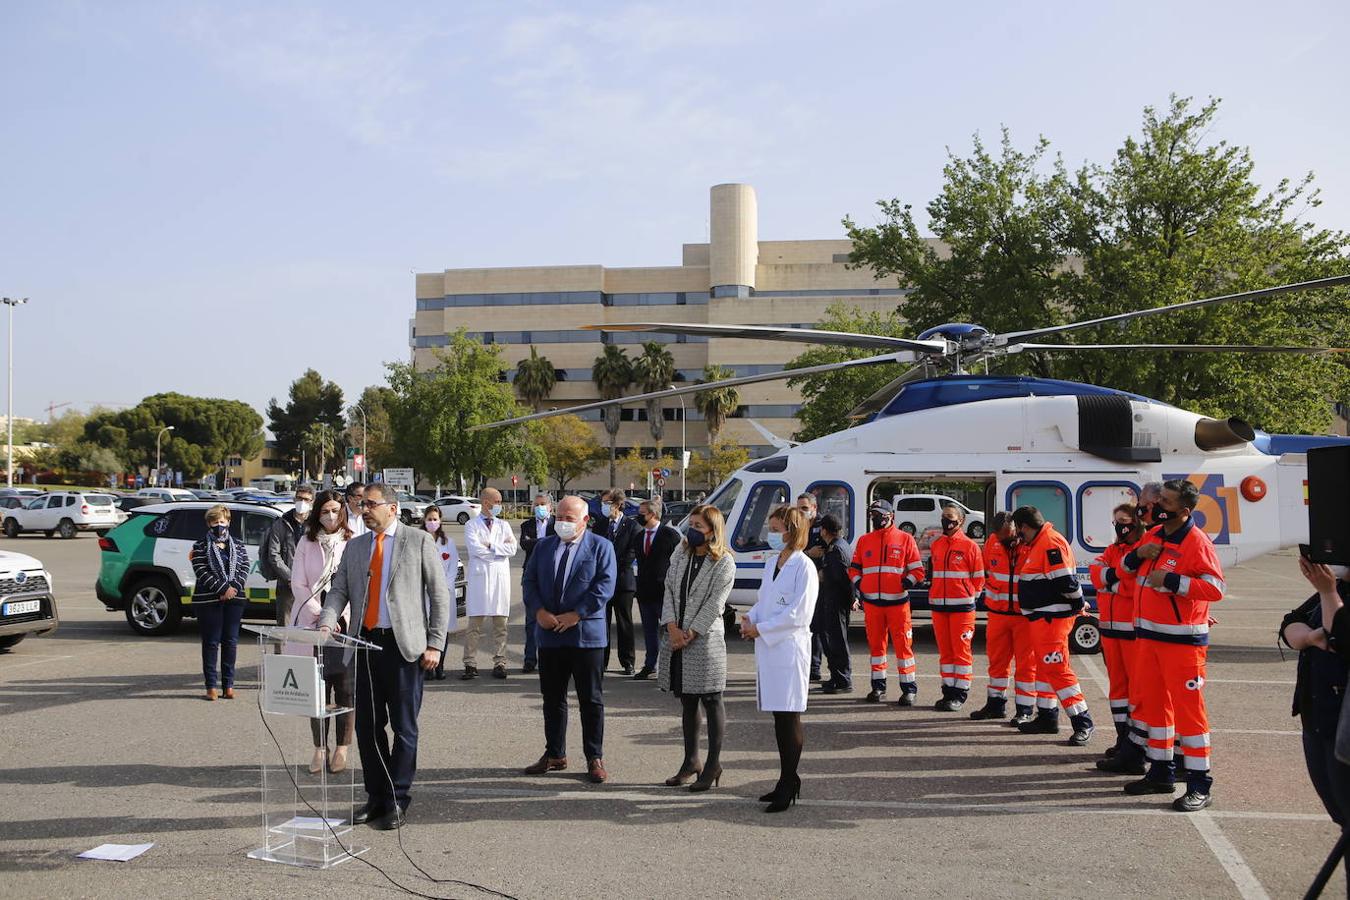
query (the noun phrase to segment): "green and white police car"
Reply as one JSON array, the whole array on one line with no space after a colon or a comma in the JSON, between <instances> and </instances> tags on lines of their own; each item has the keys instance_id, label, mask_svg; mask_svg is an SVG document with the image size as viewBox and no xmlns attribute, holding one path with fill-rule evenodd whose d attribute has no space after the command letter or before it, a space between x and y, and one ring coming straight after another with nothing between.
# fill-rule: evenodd
<instances>
[{"instance_id":1,"label":"green and white police car","mask_svg":"<svg viewBox=\"0 0 1350 900\"><path fill-rule=\"evenodd\" d=\"M96 596L109 611L123 611L132 630L141 635L165 635L176 631L183 617L196 617L191 601L196 580L189 557L194 543L206 535L205 512L217 503L200 501L155 504L132 509L129 519L100 538L101 564L95 587ZM276 582L264 578L258 566L262 542L281 512L267 504L238 501L223 503L231 512L231 534L245 543L251 566L246 585L246 619L275 620ZM465 583L461 564L454 593L462 615Z\"/></svg>"}]
</instances>

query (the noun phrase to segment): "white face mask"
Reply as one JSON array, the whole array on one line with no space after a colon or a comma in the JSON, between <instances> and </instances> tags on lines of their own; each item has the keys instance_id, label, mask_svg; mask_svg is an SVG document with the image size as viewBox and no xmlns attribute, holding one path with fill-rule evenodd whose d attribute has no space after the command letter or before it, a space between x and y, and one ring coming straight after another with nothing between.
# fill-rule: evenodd
<instances>
[{"instance_id":1,"label":"white face mask","mask_svg":"<svg viewBox=\"0 0 1350 900\"><path fill-rule=\"evenodd\" d=\"M326 512L320 515L321 524L330 530L334 530L337 526L339 522L339 513L333 512Z\"/></svg>"},{"instance_id":2,"label":"white face mask","mask_svg":"<svg viewBox=\"0 0 1350 900\"><path fill-rule=\"evenodd\" d=\"M1347 574L1350 574L1350 567L1342 565L1330 565L1329 568L1338 580L1347 580Z\"/></svg>"},{"instance_id":3,"label":"white face mask","mask_svg":"<svg viewBox=\"0 0 1350 900\"><path fill-rule=\"evenodd\" d=\"M568 521L558 520L555 524L555 531L558 537L564 541L569 541L575 537L578 531L578 523Z\"/></svg>"},{"instance_id":4,"label":"white face mask","mask_svg":"<svg viewBox=\"0 0 1350 900\"><path fill-rule=\"evenodd\" d=\"M431 519L424 519L424 527L428 532L435 533L440 528L441 520L433 518Z\"/></svg>"},{"instance_id":5,"label":"white face mask","mask_svg":"<svg viewBox=\"0 0 1350 900\"><path fill-rule=\"evenodd\" d=\"M493 504L488 510L489 515L493 517L500 517L502 512L502 508L501 504Z\"/></svg>"},{"instance_id":6,"label":"white face mask","mask_svg":"<svg viewBox=\"0 0 1350 900\"><path fill-rule=\"evenodd\" d=\"M312 505L311 501L299 500L295 504L295 511L297 518L303 519L308 516L308 515L312 509Z\"/></svg>"}]
</instances>

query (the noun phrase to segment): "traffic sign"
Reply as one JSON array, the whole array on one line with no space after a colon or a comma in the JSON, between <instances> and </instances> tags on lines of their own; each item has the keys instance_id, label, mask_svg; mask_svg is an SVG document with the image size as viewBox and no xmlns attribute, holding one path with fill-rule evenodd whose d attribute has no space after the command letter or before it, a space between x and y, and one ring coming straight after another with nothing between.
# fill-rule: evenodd
<instances>
[{"instance_id":1,"label":"traffic sign","mask_svg":"<svg viewBox=\"0 0 1350 900\"><path fill-rule=\"evenodd\" d=\"M655 483L658 488L665 486L666 482L665 477L659 477L655 479Z\"/></svg>"},{"instance_id":2,"label":"traffic sign","mask_svg":"<svg viewBox=\"0 0 1350 900\"><path fill-rule=\"evenodd\" d=\"M357 454L357 448L352 447L348 447L346 450L346 458L350 460L355 458Z\"/></svg>"},{"instance_id":3,"label":"traffic sign","mask_svg":"<svg viewBox=\"0 0 1350 900\"><path fill-rule=\"evenodd\" d=\"M659 473L662 479L668 478L671 476L672 472L670 468L662 467Z\"/></svg>"},{"instance_id":4,"label":"traffic sign","mask_svg":"<svg viewBox=\"0 0 1350 900\"><path fill-rule=\"evenodd\" d=\"M365 458L364 454L357 453L352 457L353 471L358 472L365 472Z\"/></svg>"},{"instance_id":5,"label":"traffic sign","mask_svg":"<svg viewBox=\"0 0 1350 900\"><path fill-rule=\"evenodd\" d=\"M651 473L653 477L662 477L663 470L659 466L652 469Z\"/></svg>"},{"instance_id":6,"label":"traffic sign","mask_svg":"<svg viewBox=\"0 0 1350 900\"><path fill-rule=\"evenodd\" d=\"M514 489L518 484L518 476L514 474L511 477L511 482Z\"/></svg>"}]
</instances>

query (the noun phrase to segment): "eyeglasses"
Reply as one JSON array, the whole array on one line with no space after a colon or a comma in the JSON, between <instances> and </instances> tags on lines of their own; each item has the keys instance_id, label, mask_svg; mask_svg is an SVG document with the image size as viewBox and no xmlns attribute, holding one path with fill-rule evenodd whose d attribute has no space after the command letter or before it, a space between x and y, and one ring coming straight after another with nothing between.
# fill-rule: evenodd
<instances>
[{"instance_id":1,"label":"eyeglasses","mask_svg":"<svg viewBox=\"0 0 1350 900\"><path fill-rule=\"evenodd\" d=\"M362 500L359 505L361 509L373 509L379 506L392 504L395 501L379 500Z\"/></svg>"}]
</instances>

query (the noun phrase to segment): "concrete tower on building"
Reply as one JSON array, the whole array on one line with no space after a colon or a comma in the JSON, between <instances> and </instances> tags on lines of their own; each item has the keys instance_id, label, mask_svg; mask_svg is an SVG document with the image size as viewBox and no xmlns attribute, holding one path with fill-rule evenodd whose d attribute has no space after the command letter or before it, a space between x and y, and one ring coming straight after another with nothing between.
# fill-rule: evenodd
<instances>
[{"instance_id":1,"label":"concrete tower on building","mask_svg":"<svg viewBox=\"0 0 1350 900\"><path fill-rule=\"evenodd\" d=\"M711 323L813 327L833 303L845 303L869 312L895 308L903 292L892 282L877 281L867 272L846 267L852 243L845 239L760 241L757 197L752 186L732 183L711 187L709 243L683 244L679 265L648 267L573 266L451 269L417 275L411 341L414 360L419 366L435 365L435 353L459 327L485 342L502 346L511 379L518 361L529 357L531 346L553 363L559 380L546 405L564 407L601 399L591 379L591 366L607 344L617 344L635 359L649 340L664 343L676 362L676 382L699 381L706 365L719 365L739 376L777 371L807 347L790 343L629 332L607 334L578 330L581 325L633 322ZM723 427L722 437L749 448L754 457L774 452L748 420L752 419L778 435L789 437L798 429L799 393L780 381L741 387L741 406ZM621 455L632 446L654 455L655 447L643 407L624 407L617 443ZM663 408L665 449L679 458L681 404L674 398ZM688 448L696 450L707 446L707 430L690 397L683 398ZM578 482L579 489L607 487L607 466ZM602 445L609 444L598 410L580 414L593 426Z\"/></svg>"}]
</instances>

